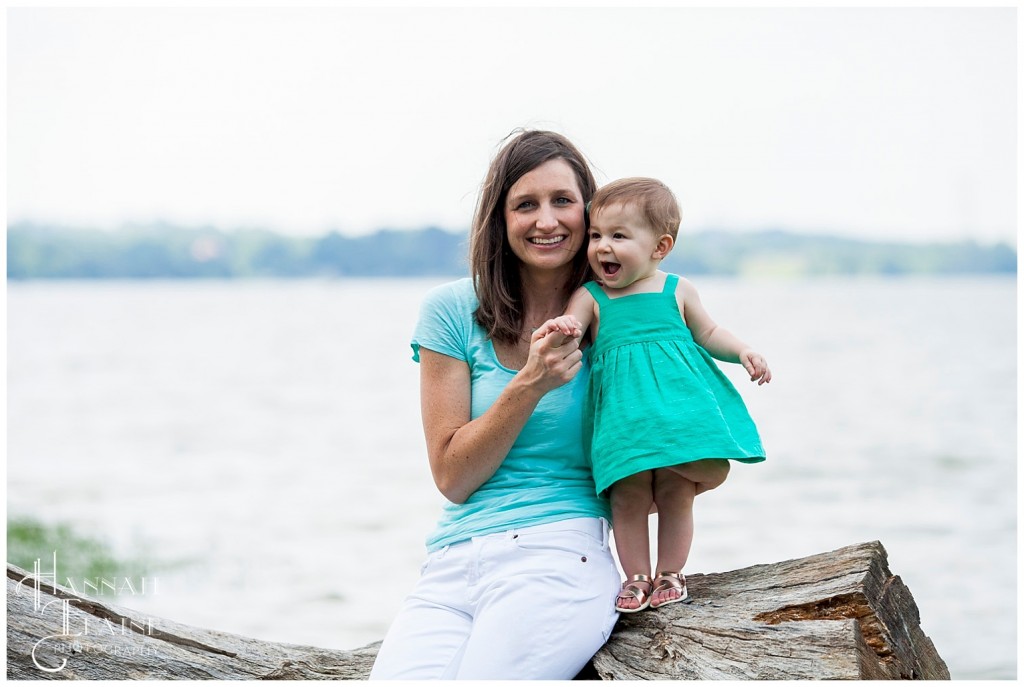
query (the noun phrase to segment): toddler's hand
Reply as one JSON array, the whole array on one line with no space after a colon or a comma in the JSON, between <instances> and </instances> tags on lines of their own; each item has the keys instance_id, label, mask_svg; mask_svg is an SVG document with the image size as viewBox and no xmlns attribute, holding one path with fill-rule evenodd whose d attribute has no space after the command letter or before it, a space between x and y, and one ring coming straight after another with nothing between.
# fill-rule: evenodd
<instances>
[{"instance_id":1,"label":"toddler's hand","mask_svg":"<svg viewBox=\"0 0 1024 687\"><path fill-rule=\"evenodd\" d=\"M557 331L570 338L580 338L582 335L582 329L580 323L574 316L568 315L563 315L549 320L542 324L538 329L533 332L532 340L536 340L545 336L549 333Z\"/></svg>"},{"instance_id":2,"label":"toddler's hand","mask_svg":"<svg viewBox=\"0 0 1024 687\"><path fill-rule=\"evenodd\" d=\"M759 386L771 381L771 372L764 357L754 351L747 349L740 353L740 361L750 376L751 381L757 381Z\"/></svg>"}]
</instances>

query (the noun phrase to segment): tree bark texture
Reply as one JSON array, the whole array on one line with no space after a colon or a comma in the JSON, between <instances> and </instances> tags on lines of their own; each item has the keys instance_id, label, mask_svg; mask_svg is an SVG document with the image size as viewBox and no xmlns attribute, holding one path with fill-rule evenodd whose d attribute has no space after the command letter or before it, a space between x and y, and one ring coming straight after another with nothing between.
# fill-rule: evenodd
<instances>
[{"instance_id":1,"label":"tree bark texture","mask_svg":"<svg viewBox=\"0 0 1024 687\"><path fill-rule=\"evenodd\" d=\"M603 679L871 679L950 679L947 667L920 626L919 611L907 586L888 569L886 552L878 541L793 560L707 575L686 575L691 602L666 606L654 611L622 616L610 640L592 660L598 676Z\"/></svg>"},{"instance_id":2,"label":"tree bark texture","mask_svg":"<svg viewBox=\"0 0 1024 687\"><path fill-rule=\"evenodd\" d=\"M948 669L920 627L919 612L907 587L889 571L885 549L873 541L799 559L712 574L686 576L691 601L621 617L612 636L579 677L611 679L949 679ZM350 651L268 642L155 618L75 593L8 564L7 599L7 675L8 679L366 679L380 642Z\"/></svg>"}]
</instances>

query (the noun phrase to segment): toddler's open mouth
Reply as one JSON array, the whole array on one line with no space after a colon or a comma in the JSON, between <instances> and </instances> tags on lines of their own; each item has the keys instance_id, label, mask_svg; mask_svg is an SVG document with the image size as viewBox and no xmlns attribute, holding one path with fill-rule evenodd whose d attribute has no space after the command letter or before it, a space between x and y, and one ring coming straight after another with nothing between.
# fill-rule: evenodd
<instances>
[{"instance_id":1,"label":"toddler's open mouth","mask_svg":"<svg viewBox=\"0 0 1024 687\"><path fill-rule=\"evenodd\" d=\"M620 264L611 262L602 262L601 265L602 271L605 276L609 277L613 276L620 270L621 266Z\"/></svg>"}]
</instances>

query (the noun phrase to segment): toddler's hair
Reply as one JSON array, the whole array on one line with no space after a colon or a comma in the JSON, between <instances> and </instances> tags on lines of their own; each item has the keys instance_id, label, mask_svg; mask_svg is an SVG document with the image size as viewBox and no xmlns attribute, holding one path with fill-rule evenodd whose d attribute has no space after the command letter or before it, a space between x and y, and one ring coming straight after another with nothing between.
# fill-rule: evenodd
<instances>
[{"instance_id":1,"label":"toddler's hair","mask_svg":"<svg viewBox=\"0 0 1024 687\"><path fill-rule=\"evenodd\" d=\"M646 221L657 235L669 234L675 241L681 219L681 210L673 193L666 185L656 179L643 177L631 177L614 181L600 188L593 197L590 204L591 217L599 208L615 204L633 205L640 211Z\"/></svg>"}]
</instances>

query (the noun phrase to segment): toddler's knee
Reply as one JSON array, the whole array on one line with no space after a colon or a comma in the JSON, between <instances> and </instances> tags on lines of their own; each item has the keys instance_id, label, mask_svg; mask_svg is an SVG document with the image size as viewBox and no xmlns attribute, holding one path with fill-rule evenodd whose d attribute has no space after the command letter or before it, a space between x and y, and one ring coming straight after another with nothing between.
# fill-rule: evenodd
<instances>
[{"instance_id":1,"label":"toddler's knee","mask_svg":"<svg viewBox=\"0 0 1024 687\"><path fill-rule=\"evenodd\" d=\"M670 511L691 505L696 493L697 484L670 474L664 479L658 480L653 494L655 503L660 511Z\"/></svg>"},{"instance_id":2,"label":"toddler's knee","mask_svg":"<svg viewBox=\"0 0 1024 687\"><path fill-rule=\"evenodd\" d=\"M627 514L635 512L645 514L649 512L654 502L652 487L650 480L635 480L625 479L613 485L610 491L610 503L614 513Z\"/></svg>"},{"instance_id":3,"label":"toddler's knee","mask_svg":"<svg viewBox=\"0 0 1024 687\"><path fill-rule=\"evenodd\" d=\"M619 494L616 498L614 491L610 500L614 516L619 517L632 514L641 515L648 515L655 500L650 493L629 495L625 494Z\"/></svg>"}]
</instances>

